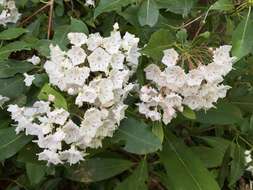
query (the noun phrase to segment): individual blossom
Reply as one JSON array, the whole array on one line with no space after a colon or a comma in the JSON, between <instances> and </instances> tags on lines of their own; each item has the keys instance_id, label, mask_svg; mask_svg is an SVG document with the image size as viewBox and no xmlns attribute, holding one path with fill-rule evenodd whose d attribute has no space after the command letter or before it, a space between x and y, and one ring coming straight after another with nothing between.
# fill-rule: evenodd
<instances>
[{"instance_id":1,"label":"individual blossom","mask_svg":"<svg viewBox=\"0 0 253 190\"><path fill-rule=\"evenodd\" d=\"M10 100L10 98L0 95L0 107L2 107L6 102Z\"/></svg>"},{"instance_id":2,"label":"individual blossom","mask_svg":"<svg viewBox=\"0 0 253 190\"><path fill-rule=\"evenodd\" d=\"M0 25L6 26L7 23L16 23L20 17L21 15L18 11L17 7L16 9L15 1L13 0L2 0L1 2L0 0L0 4L2 8L3 8L1 13L0 14Z\"/></svg>"},{"instance_id":3,"label":"individual blossom","mask_svg":"<svg viewBox=\"0 0 253 190\"><path fill-rule=\"evenodd\" d=\"M40 64L41 60L38 56L34 55L30 58L28 59L26 60L34 65L36 65Z\"/></svg>"},{"instance_id":4,"label":"individual blossom","mask_svg":"<svg viewBox=\"0 0 253 190\"><path fill-rule=\"evenodd\" d=\"M165 65L165 69L161 70L159 66L152 64L148 66L144 69L146 75L146 79L150 81L150 84L142 87L140 91L140 97L141 103L138 104L139 108L139 112L154 121L161 120L166 124L170 123L172 119L176 117L176 112L183 112L183 106L187 106L194 110L200 110L202 109L207 110L215 107L215 104L219 98L224 98L230 87L222 84L224 78L232 69L233 62L235 58L230 56L231 46L224 45L214 50L213 55L213 61L208 64L201 64L196 68L190 69L186 72L184 68L180 66L181 64L176 65L179 60L179 54L173 49L164 50L164 55L161 62Z\"/></svg>"},{"instance_id":5,"label":"individual blossom","mask_svg":"<svg viewBox=\"0 0 253 190\"><path fill-rule=\"evenodd\" d=\"M25 77L24 81L26 86L28 87L32 85L32 83L35 78L35 76L33 75L29 75L26 73L24 73L24 77Z\"/></svg>"}]
</instances>

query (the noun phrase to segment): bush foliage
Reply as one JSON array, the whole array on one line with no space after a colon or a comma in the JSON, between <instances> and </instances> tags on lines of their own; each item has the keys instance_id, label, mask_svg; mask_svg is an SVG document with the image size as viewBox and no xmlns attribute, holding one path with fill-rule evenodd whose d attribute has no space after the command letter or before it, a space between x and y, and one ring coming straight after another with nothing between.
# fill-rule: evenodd
<instances>
[{"instance_id":1,"label":"bush foliage","mask_svg":"<svg viewBox=\"0 0 253 190\"><path fill-rule=\"evenodd\" d=\"M253 150L253 17L251 8L253 4L253 0L96 0L94 5L88 5L85 0L15 0L18 11L21 15L17 23L9 23L0 26L0 94L9 99L0 109L0 189L9 190L62 190L66 189L113 190L217 190L221 189L242 190L250 189L250 183L252 178L250 164L245 158L245 150ZM38 160L37 154L42 150L33 142L34 136L27 136L23 133L15 134L15 124L11 119L10 114L7 110L9 104L16 104L20 106L30 106L37 100L47 100L49 95L54 95L53 103L55 107L60 107L76 113L76 107L73 100L68 94L49 84L49 79L42 66L50 55L49 44L56 44L66 50L69 46L67 36L69 32L81 32L87 34L98 32L103 36L109 36L115 22L119 23L119 29L122 34L128 32L133 34L140 39L139 46L140 57L138 67L131 80L136 81L141 86L147 83L144 70L149 65L153 63L159 65L165 49L174 48L178 50L186 63L200 61L205 63L208 58L204 51L211 47L218 47L222 45L232 45L232 56L236 57L233 69L224 79L224 84L232 87L228 92L226 98L218 100L213 109L195 111L187 107L181 112L167 125L157 121L151 121L138 112L139 97L137 92L130 93L126 101L128 106L125 118L111 138L104 138L103 146L97 149L89 149L84 161L73 165L66 164L54 165ZM28 87L24 82L24 73L34 74L35 78L32 85ZM34 65L26 60L34 55L40 56L42 64Z\"/></svg>"}]
</instances>

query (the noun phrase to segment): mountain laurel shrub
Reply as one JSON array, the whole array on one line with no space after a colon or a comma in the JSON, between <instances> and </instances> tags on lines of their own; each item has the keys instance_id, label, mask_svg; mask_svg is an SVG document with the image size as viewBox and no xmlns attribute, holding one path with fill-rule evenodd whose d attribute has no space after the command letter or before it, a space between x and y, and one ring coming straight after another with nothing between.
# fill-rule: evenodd
<instances>
[{"instance_id":1,"label":"mountain laurel shrub","mask_svg":"<svg viewBox=\"0 0 253 190\"><path fill-rule=\"evenodd\" d=\"M253 136L253 0L47 0L0 0L0 184L0 190L82 190L228 190L252 190L253 166L252 162Z\"/></svg>"}]
</instances>

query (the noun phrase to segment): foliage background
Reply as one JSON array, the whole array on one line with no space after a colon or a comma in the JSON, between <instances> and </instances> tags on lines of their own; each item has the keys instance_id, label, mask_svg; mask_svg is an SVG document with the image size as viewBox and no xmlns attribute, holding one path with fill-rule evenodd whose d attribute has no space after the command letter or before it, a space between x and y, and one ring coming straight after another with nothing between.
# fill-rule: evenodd
<instances>
[{"instance_id":1,"label":"foliage background","mask_svg":"<svg viewBox=\"0 0 253 190\"><path fill-rule=\"evenodd\" d=\"M83 32L87 33L100 32L105 36L109 34L115 21L119 23L121 32L128 31L138 36L141 41L140 46L147 44L141 51L146 55L141 57L136 78L141 85L145 83L143 68L151 63L158 63L162 55L162 50L172 47L177 48L187 61L208 60L205 50L209 47L216 47L222 44L233 44L233 56L237 57L234 69L226 79L226 84L233 87L226 98L219 101L216 108L205 113L204 111L197 112L187 109L167 126L145 120L137 111L135 104L138 100L137 95L133 94L128 100L129 107L126 118L112 139L105 139L103 148L96 150L91 150L88 160L76 166L53 166L47 167L45 163L37 161L36 153L40 150L32 143L32 137L15 134L11 119L5 109L0 110L0 189L15 190L21 189L34 190L75 189L104 190L134 190L145 189L158 190L162 189L175 190L187 190L250 189L249 185L252 178L251 173L246 171L244 160L244 151L253 148L253 90L252 86L253 80L253 22L251 10L252 0L121 0L101 0L96 2L95 8L85 6L85 0L57 0L46 2L38 0L15 0L22 17L16 25L10 23L7 28L1 27L0 38L1 42L0 53L0 94L11 98L11 103L16 103L20 105L30 105L36 98L43 99L48 93L56 95L56 103L71 109L67 96L56 89L47 85L48 79L41 66L32 66L25 61L29 57L34 54L40 55L44 60L49 53L49 43L56 43L64 49L68 42L66 36L68 32ZM32 87L28 88L24 85L22 73L27 72L35 73L36 77Z\"/></svg>"}]
</instances>

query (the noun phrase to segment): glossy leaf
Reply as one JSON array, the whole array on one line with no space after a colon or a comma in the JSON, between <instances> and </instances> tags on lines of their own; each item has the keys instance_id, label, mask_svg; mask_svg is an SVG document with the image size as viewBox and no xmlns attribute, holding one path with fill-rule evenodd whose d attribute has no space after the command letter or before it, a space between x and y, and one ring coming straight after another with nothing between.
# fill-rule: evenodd
<instances>
[{"instance_id":1,"label":"glossy leaf","mask_svg":"<svg viewBox=\"0 0 253 190\"><path fill-rule=\"evenodd\" d=\"M115 11L116 10L120 9L125 6L126 6L134 1L130 0L100 0L99 4L98 5L95 10L94 15L95 18L101 14L105 12Z\"/></svg>"},{"instance_id":2,"label":"glossy leaf","mask_svg":"<svg viewBox=\"0 0 253 190\"><path fill-rule=\"evenodd\" d=\"M180 14L184 16L184 17L187 16L195 4L197 2L194 0L156 0L157 4L159 7L160 8L166 9L176 14Z\"/></svg>"},{"instance_id":3,"label":"glossy leaf","mask_svg":"<svg viewBox=\"0 0 253 190\"><path fill-rule=\"evenodd\" d=\"M167 49L172 47L172 43L174 42L174 38L169 30L168 30L163 29L159 30L153 34L152 35L146 47L143 48L142 52L148 56L149 56L157 60L161 60L161 59L163 55L163 50Z\"/></svg>"},{"instance_id":4,"label":"glossy leaf","mask_svg":"<svg viewBox=\"0 0 253 190\"><path fill-rule=\"evenodd\" d=\"M161 148L161 142L158 137L157 137L152 133L151 128L144 123L140 121L136 120L132 118L127 118L122 122L120 127L116 132L114 136L114 140L118 142L122 141L125 143L124 150L131 153L140 154L145 154L149 153L154 152Z\"/></svg>"},{"instance_id":5,"label":"glossy leaf","mask_svg":"<svg viewBox=\"0 0 253 190\"><path fill-rule=\"evenodd\" d=\"M88 29L85 23L81 20L75 19L76 18L71 18L71 32L81 32L86 34L90 34L89 33Z\"/></svg>"},{"instance_id":6,"label":"glossy leaf","mask_svg":"<svg viewBox=\"0 0 253 190\"><path fill-rule=\"evenodd\" d=\"M188 107L185 107L182 113L184 117L189 118L187 119L195 120L196 119L196 115L195 112Z\"/></svg>"},{"instance_id":7,"label":"glossy leaf","mask_svg":"<svg viewBox=\"0 0 253 190\"><path fill-rule=\"evenodd\" d=\"M205 167L209 168L213 168L221 166L224 155L224 152L220 151L219 149L213 148L202 146L193 146L195 147L191 147L191 151L197 156L198 156L205 166Z\"/></svg>"},{"instance_id":8,"label":"glossy leaf","mask_svg":"<svg viewBox=\"0 0 253 190\"><path fill-rule=\"evenodd\" d=\"M197 121L202 122L200 123L217 124L224 125L229 124L233 124L239 122L242 118L242 114L239 108L230 104L226 103L222 103L217 105L217 108L214 108L207 111L208 112L203 111L197 112Z\"/></svg>"},{"instance_id":9,"label":"glossy leaf","mask_svg":"<svg viewBox=\"0 0 253 190\"><path fill-rule=\"evenodd\" d=\"M168 133L168 141L166 142L160 155L161 162L163 163L167 172L168 181L171 185L172 190L184 189L199 190L218 190L220 189L218 185L215 180L196 155L185 145L184 145L182 141L176 137L172 133Z\"/></svg>"},{"instance_id":10,"label":"glossy leaf","mask_svg":"<svg viewBox=\"0 0 253 190\"><path fill-rule=\"evenodd\" d=\"M24 81L24 78L20 76L15 76L17 77L2 79L0 79L0 94L6 96L10 98L16 98L20 96L20 95L24 93L25 89Z\"/></svg>"},{"instance_id":11,"label":"glossy leaf","mask_svg":"<svg viewBox=\"0 0 253 190\"><path fill-rule=\"evenodd\" d=\"M68 108L67 103L65 99L61 94L61 93L57 91L48 84L45 84L42 88L38 96L38 97L40 100L44 100L47 101L49 95L53 95L55 98L54 103L55 107L60 108L64 108L66 111Z\"/></svg>"},{"instance_id":12,"label":"glossy leaf","mask_svg":"<svg viewBox=\"0 0 253 190\"><path fill-rule=\"evenodd\" d=\"M139 165L129 177L128 177L121 183L114 189L116 190L148 190L147 184L148 176L148 171L147 164L146 160L142 160Z\"/></svg>"},{"instance_id":13,"label":"glossy leaf","mask_svg":"<svg viewBox=\"0 0 253 190\"><path fill-rule=\"evenodd\" d=\"M231 170L229 178L229 184L230 186L235 184L243 174L245 167L245 160L244 149L240 147L241 146L237 144L233 147L233 151L232 158L233 158L231 162Z\"/></svg>"},{"instance_id":14,"label":"glossy leaf","mask_svg":"<svg viewBox=\"0 0 253 190\"><path fill-rule=\"evenodd\" d=\"M65 176L69 179L80 182L86 183L99 181L107 179L119 174L130 168L132 166L132 162L128 161L129 160L110 158L93 158L86 161L81 164L70 167L66 169L66 173Z\"/></svg>"},{"instance_id":15,"label":"glossy leaf","mask_svg":"<svg viewBox=\"0 0 253 190\"><path fill-rule=\"evenodd\" d=\"M23 28L9 28L1 32L0 33L0 40L11 40L17 38L23 34L28 32L28 30Z\"/></svg>"},{"instance_id":16,"label":"glossy leaf","mask_svg":"<svg viewBox=\"0 0 253 190\"><path fill-rule=\"evenodd\" d=\"M40 183L44 177L46 173L46 168L48 168L44 165L35 164L31 163L26 163L26 172L29 179L32 185L35 185Z\"/></svg>"},{"instance_id":17,"label":"glossy leaf","mask_svg":"<svg viewBox=\"0 0 253 190\"><path fill-rule=\"evenodd\" d=\"M232 0L219 0L215 2L210 8L210 10L226 11L230 11L233 10L234 6Z\"/></svg>"},{"instance_id":18,"label":"glossy leaf","mask_svg":"<svg viewBox=\"0 0 253 190\"><path fill-rule=\"evenodd\" d=\"M10 128L0 129L0 161L11 157L17 153L20 150L28 143L32 140L33 137L31 136L26 136L23 134L21 134L17 135L14 129L14 127L8 127Z\"/></svg>"},{"instance_id":19,"label":"glossy leaf","mask_svg":"<svg viewBox=\"0 0 253 190\"><path fill-rule=\"evenodd\" d=\"M138 14L138 19L141 26L148 25L152 27L153 26L157 23L159 15L159 11L157 6L154 0L145 0L141 5Z\"/></svg>"},{"instance_id":20,"label":"glossy leaf","mask_svg":"<svg viewBox=\"0 0 253 190\"><path fill-rule=\"evenodd\" d=\"M232 50L233 56L236 56L238 60L247 55L253 50L253 40L252 36L253 30L253 22L249 15L243 19L234 31L233 33L232 40L233 48Z\"/></svg>"},{"instance_id":21,"label":"glossy leaf","mask_svg":"<svg viewBox=\"0 0 253 190\"><path fill-rule=\"evenodd\" d=\"M0 60L2 60L7 59L12 52L15 52L23 50L29 50L31 49L31 45L25 42L21 41L17 41L10 43L6 45L1 48L0 49Z\"/></svg>"},{"instance_id":22,"label":"glossy leaf","mask_svg":"<svg viewBox=\"0 0 253 190\"><path fill-rule=\"evenodd\" d=\"M29 71L35 68L32 64L24 61L8 60L6 61L4 61L0 62L0 78L4 78L11 77L18 73L24 73Z\"/></svg>"}]
</instances>

